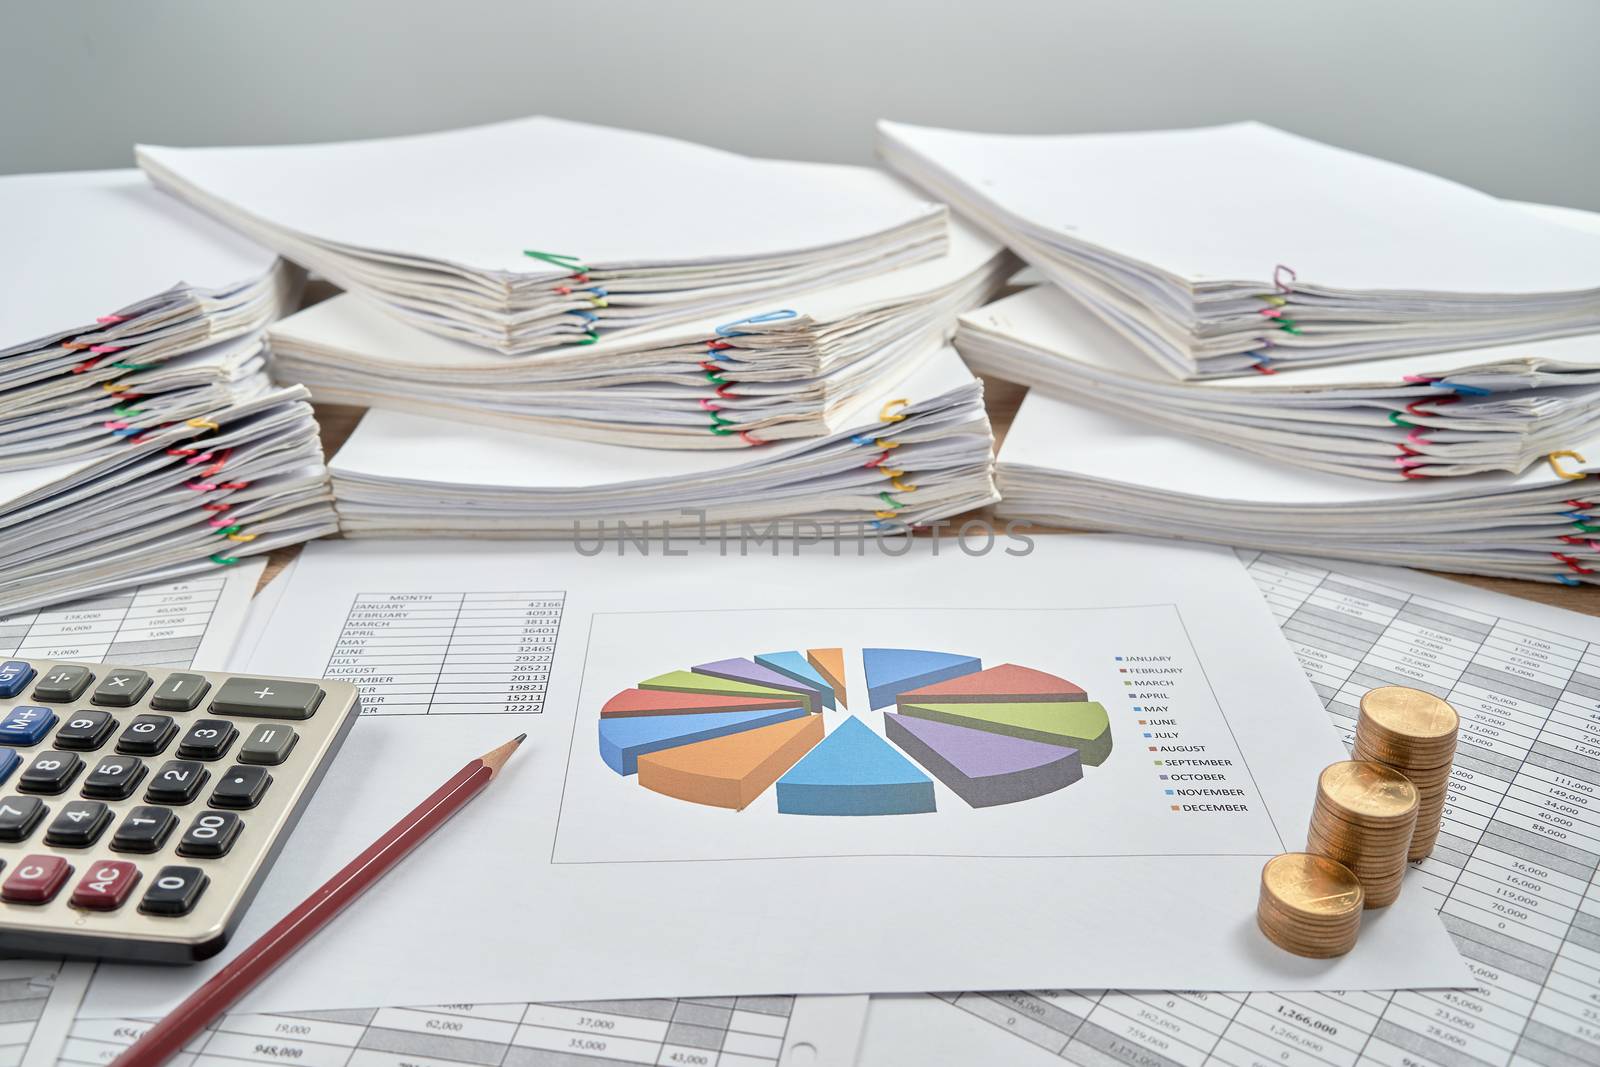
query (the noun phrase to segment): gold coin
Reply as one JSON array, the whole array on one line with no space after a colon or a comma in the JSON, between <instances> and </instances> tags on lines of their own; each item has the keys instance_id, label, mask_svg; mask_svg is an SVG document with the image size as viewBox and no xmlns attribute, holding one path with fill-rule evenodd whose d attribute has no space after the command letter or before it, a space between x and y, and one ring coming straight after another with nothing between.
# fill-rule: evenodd
<instances>
[{"instance_id":1,"label":"gold coin","mask_svg":"<svg viewBox=\"0 0 1600 1067\"><path fill-rule=\"evenodd\" d=\"M1404 820L1415 810L1419 799L1415 786L1401 773L1377 762L1352 760L1335 763L1326 768L1319 777L1319 793L1343 812L1347 818L1386 822Z\"/></svg>"},{"instance_id":2,"label":"gold coin","mask_svg":"<svg viewBox=\"0 0 1600 1067\"><path fill-rule=\"evenodd\" d=\"M1360 700L1360 713L1385 731L1405 737L1424 741L1447 738L1455 734L1459 725L1459 715L1447 702L1429 693L1403 686L1386 686L1369 690Z\"/></svg>"},{"instance_id":3,"label":"gold coin","mask_svg":"<svg viewBox=\"0 0 1600 1067\"><path fill-rule=\"evenodd\" d=\"M1319 916L1345 915L1360 909L1363 892L1361 883L1351 871L1343 865L1326 857L1304 853L1289 853L1272 858L1263 868L1262 877L1263 886L1277 902L1290 909Z\"/></svg>"}]
</instances>

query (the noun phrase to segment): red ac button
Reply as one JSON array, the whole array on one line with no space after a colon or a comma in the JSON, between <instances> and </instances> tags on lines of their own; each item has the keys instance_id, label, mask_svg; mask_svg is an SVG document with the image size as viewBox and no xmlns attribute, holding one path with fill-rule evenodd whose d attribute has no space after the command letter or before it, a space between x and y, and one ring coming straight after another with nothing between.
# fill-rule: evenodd
<instances>
[{"instance_id":1,"label":"red ac button","mask_svg":"<svg viewBox=\"0 0 1600 1067\"><path fill-rule=\"evenodd\" d=\"M71 898L71 904L77 907L98 910L114 910L122 905L140 879L140 872L132 862L106 861L93 864L75 888Z\"/></svg>"}]
</instances>

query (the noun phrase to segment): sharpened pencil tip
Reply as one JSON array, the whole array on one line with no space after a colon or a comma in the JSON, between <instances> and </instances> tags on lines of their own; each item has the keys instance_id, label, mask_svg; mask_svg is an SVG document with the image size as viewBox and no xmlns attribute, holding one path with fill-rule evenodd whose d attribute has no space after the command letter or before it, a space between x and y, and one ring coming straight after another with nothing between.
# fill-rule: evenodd
<instances>
[{"instance_id":1,"label":"sharpened pencil tip","mask_svg":"<svg viewBox=\"0 0 1600 1067\"><path fill-rule=\"evenodd\" d=\"M527 737L525 732L480 757L481 761L488 766L493 774L497 774L510 757Z\"/></svg>"}]
</instances>

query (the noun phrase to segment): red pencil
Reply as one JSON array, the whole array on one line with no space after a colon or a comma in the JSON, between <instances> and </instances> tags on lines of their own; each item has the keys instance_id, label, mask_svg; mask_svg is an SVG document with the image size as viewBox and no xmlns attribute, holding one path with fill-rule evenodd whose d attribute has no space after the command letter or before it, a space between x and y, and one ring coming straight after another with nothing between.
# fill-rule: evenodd
<instances>
[{"instance_id":1,"label":"red pencil","mask_svg":"<svg viewBox=\"0 0 1600 1067\"><path fill-rule=\"evenodd\" d=\"M115 1067L157 1067L178 1053L194 1037L273 970L481 791L496 775L527 735L523 734L472 761L303 902L116 1058Z\"/></svg>"}]
</instances>

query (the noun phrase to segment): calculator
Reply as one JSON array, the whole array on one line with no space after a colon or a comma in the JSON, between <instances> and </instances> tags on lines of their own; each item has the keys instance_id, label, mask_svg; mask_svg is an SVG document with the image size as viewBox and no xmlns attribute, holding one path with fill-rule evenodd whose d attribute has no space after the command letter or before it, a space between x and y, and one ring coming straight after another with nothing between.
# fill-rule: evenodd
<instances>
[{"instance_id":1,"label":"calculator","mask_svg":"<svg viewBox=\"0 0 1600 1067\"><path fill-rule=\"evenodd\" d=\"M223 948L360 711L355 686L335 681L80 663L11 660L0 662L0 955L45 955L180 963L204 959Z\"/></svg>"}]
</instances>

